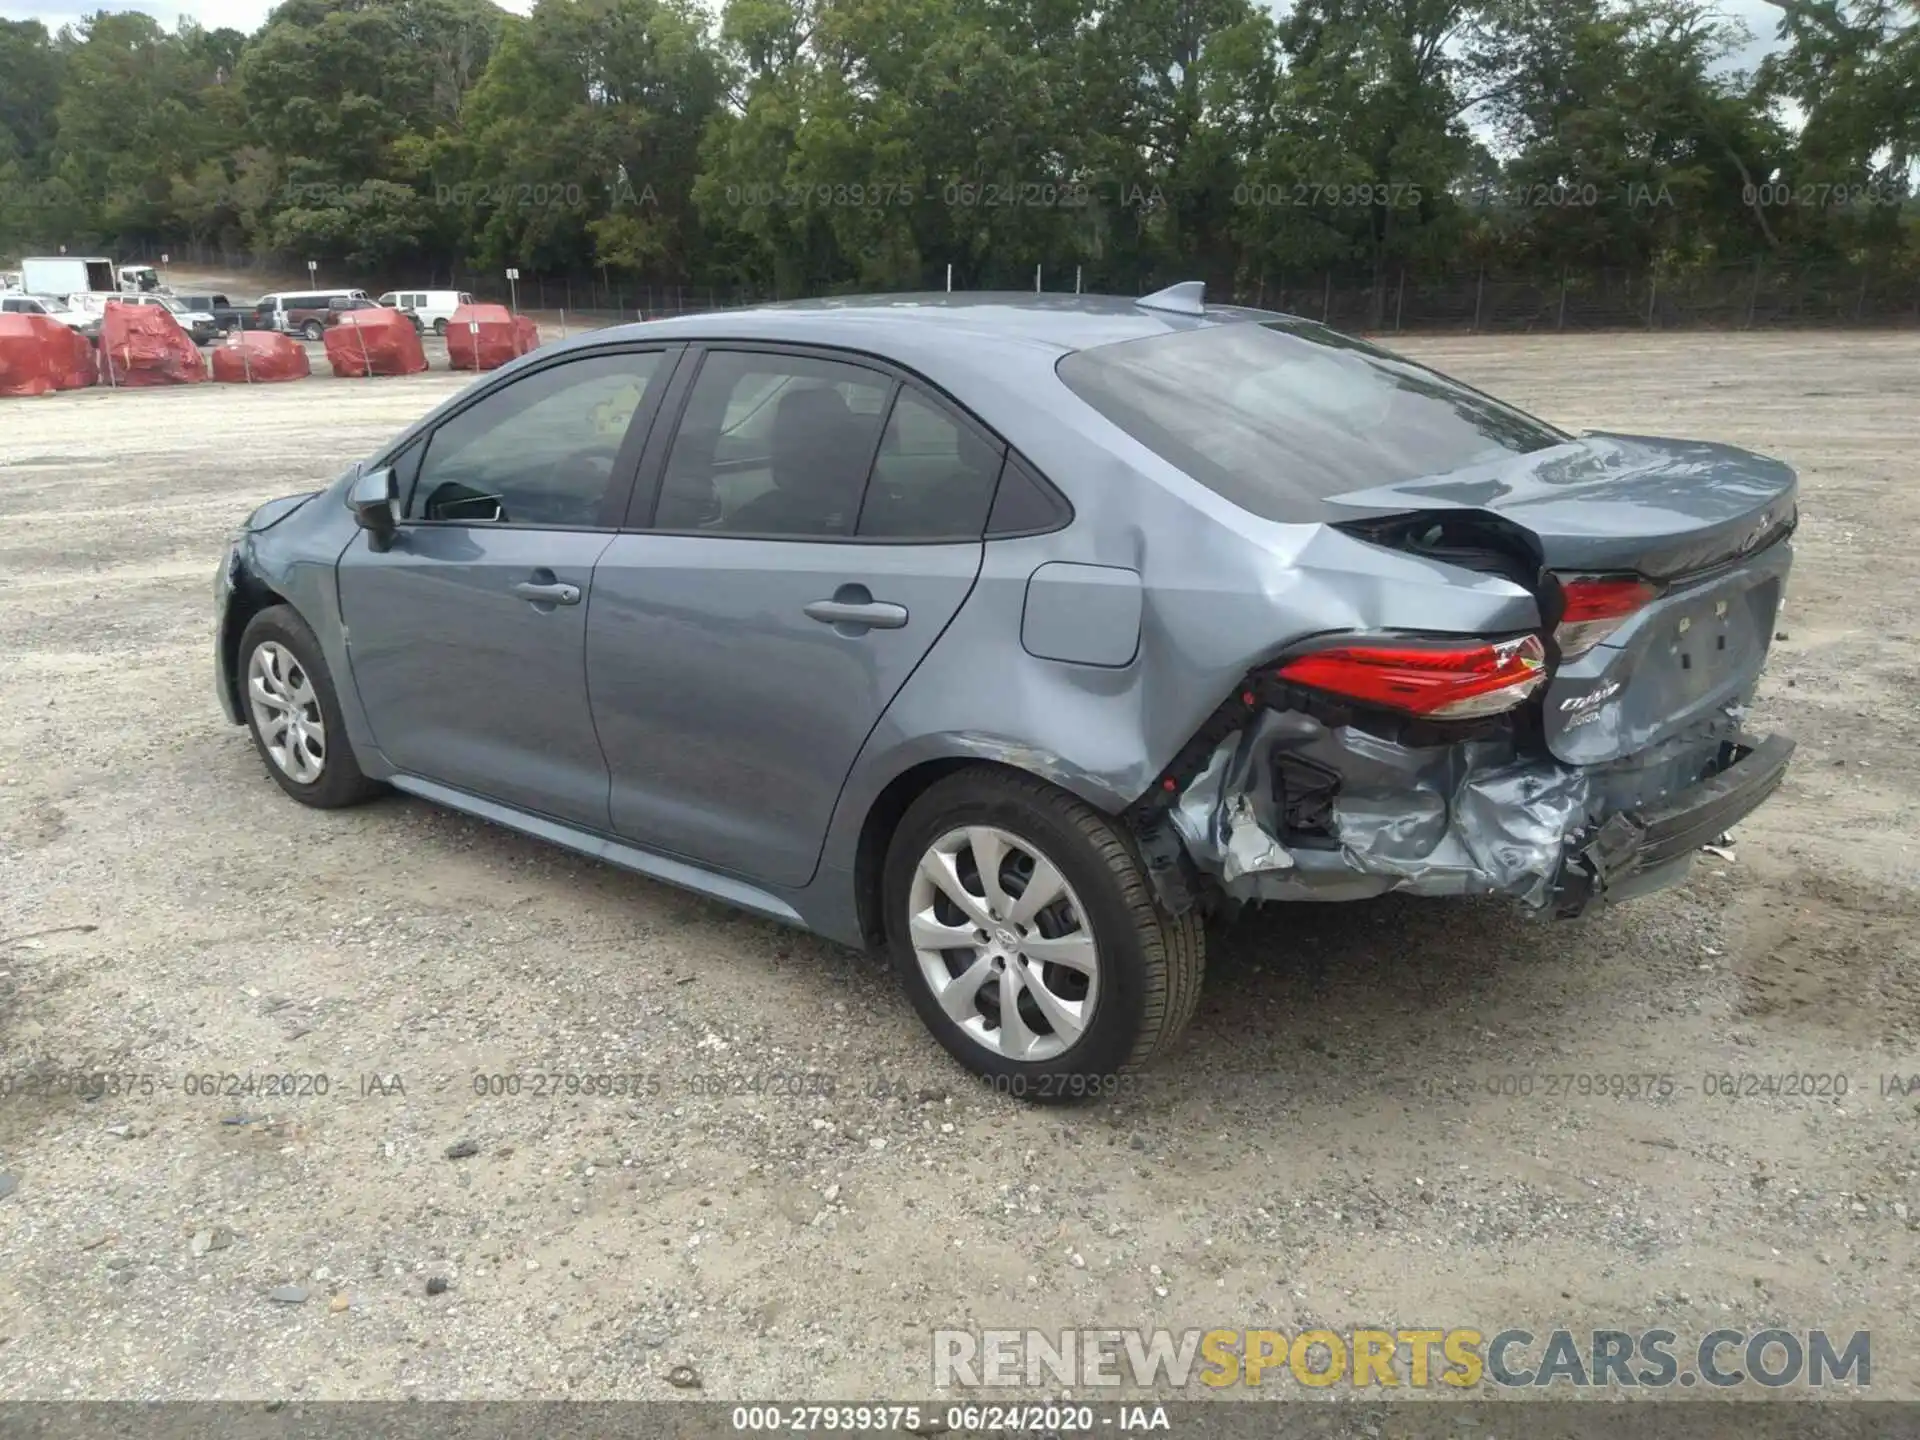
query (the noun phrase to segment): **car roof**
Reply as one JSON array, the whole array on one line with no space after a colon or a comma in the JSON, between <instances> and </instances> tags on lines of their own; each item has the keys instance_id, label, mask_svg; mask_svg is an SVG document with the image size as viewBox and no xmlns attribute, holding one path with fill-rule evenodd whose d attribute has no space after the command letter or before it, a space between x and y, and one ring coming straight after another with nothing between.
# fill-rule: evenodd
<instances>
[{"instance_id":1,"label":"car roof","mask_svg":"<svg viewBox=\"0 0 1920 1440\"><path fill-rule=\"evenodd\" d=\"M1002 389L1043 368L1049 372L1062 355L1086 348L1190 330L1282 318L1278 313L1237 306L1209 306L1199 313L1149 307L1130 297L1012 292L932 292L803 300L645 321L590 332L561 346L571 348L618 340L751 341L821 346L861 351L898 363L958 392Z\"/></svg>"},{"instance_id":2,"label":"car roof","mask_svg":"<svg viewBox=\"0 0 1920 1440\"><path fill-rule=\"evenodd\" d=\"M602 329L540 348L517 364L622 341L748 342L813 346L857 352L900 366L942 390L1048 474L1111 429L1113 424L1080 404L1065 404L1056 366L1065 355L1083 349L1197 330L1289 318L1274 312L1234 306L1199 307L1156 296L1150 305L1126 296L975 292L836 297L695 314Z\"/></svg>"},{"instance_id":3,"label":"car roof","mask_svg":"<svg viewBox=\"0 0 1920 1440\"><path fill-rule=\"evenodd\" d=\"M933 340L945 345L1026 343L1067 351L1153 335L1270 317L1270 312L1220 305L1196 314L1147 307L1128 297L1010 292L934 292L812 299L695 314L619 327L635 334L796 340L806 337L820 344L861 347Z\"/></svg>"}]
</instances>

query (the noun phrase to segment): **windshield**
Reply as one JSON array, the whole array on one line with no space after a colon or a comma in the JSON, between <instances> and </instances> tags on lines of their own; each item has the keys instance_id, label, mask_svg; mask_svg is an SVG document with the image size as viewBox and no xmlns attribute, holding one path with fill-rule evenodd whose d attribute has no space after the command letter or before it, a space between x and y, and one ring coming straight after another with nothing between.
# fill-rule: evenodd
<instances>
[{"instance_id":1,"label":"windshield","mask_svg":"<svg viewBox=\"0 0 1920 1440\"><path fill-rule=\"evenodd\" d=\"M1255 514L1284 522L1320 518L1317 502L1336 495L1450 471L1485 460L1547 448L1570 438L1553 427L1435 371L1312 322L1289 319L1190 330L1096 347L1067 356L1057 365L1062 382L1120 428L1203 484Z\"/></svg>"},{"instance_id":2,"label":"windshield","mask_svg":"<svg viewBox=\"0 0 1920 1440\"><path fill-rule=\"evenodd\" d=\"M169 297L156 297L161 305L176 314L188 313L186 307L177 300Z\"/></svg>"}]
</instances>

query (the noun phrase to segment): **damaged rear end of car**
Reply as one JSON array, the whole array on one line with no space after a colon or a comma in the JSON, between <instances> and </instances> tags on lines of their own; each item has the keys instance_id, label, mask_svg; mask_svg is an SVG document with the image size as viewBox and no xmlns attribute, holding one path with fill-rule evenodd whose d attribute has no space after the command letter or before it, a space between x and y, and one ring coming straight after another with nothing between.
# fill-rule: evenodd
<instances>
[{"instance_id":1,"label":"damaged rear end of car","mask_svg":"<svg viewBox=\"0 0 1920 1440\"><path fill-rule=\"evenodd\" d=\"M1422 367L1302 321L1242 325L1151 344L1186 354L1086 352L1061 374L1082 398L1191 477L1262 519L1319 530L1290 560L1289 617L1313 613L1317 591L1329 617L1366 619L1281 636L1133 804L1130 817L1171 903L1350 900L1384 894L1509 896L1537 914L1565 916L1677 882L1697 852L1758 806L1781 783L1793 741L1751 734L1747 721L1791 568L1798 485L1789 466L1727 446L1610 434L1569 435ZM1378 567L1383 552L1406 569L1389 605L1355 596L1351 577ZM1463 594L1484 597L1484 622L1459 629Z\"/></svg>"}]
</instances>

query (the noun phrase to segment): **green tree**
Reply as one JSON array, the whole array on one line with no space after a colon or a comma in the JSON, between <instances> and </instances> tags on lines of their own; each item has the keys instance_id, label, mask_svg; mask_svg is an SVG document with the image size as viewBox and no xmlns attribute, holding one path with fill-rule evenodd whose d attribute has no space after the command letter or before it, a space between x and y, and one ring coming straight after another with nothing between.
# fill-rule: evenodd
<instances>
[{"instance_id":1,"label":"green tree","mask_svg":"<svg viewBox=\"0 0 1920 1440\"><path fill-rule=\"evenodd\" d=\"M698 227L692 201L701 136L720 103L726 82L719 56L697 12L682 0L540 0L529 19L511 23L464 113L471 181L454 189L454 203L463 205L476 261L491 269L515 264L553 272L602 265L664 277L690 276Z\"/></svg>"},{"instance_id":2,"label":"green tree","mask_svg":"<svg viewBox=\"0 0 1920 1440\"><path fill-rule=\"evenodd\" d=\"M1678 264L1752 253L1771 241L1765 209L1755 204L1754 177L1765 180L1785 137L1722 61L1746 35L1736 27L1682 0L1616 0L1600 6L1563 0L1503 0L1473 53L1473 66L1491 83L1486 110L1510 156L1499 178L1474 197L1499 237L1503 255L1553 266Z\"/></svg>"}]
</instances>

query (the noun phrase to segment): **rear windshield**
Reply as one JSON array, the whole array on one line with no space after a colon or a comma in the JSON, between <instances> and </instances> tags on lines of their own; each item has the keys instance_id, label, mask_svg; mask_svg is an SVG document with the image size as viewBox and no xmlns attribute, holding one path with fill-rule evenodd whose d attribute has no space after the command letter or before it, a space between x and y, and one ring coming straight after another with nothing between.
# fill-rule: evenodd
<instances>
[{"instance_id":1,"label":"rear windshield","mask_svg":"<svg viewBox=\"0 0 1920 1440\"><path fill-rule=\"evenodd\" d=\"M1439 373L1312 322L1289 319L1195 329L1095 347L1066 356L1057 366L1062 382L1121 429L1203 484L1256 515L1286 522L1321 518L1319 500L1457 469L1473 463L1550 447L1571 438L1547 424Z\"/></svg>"}]
</instances>

